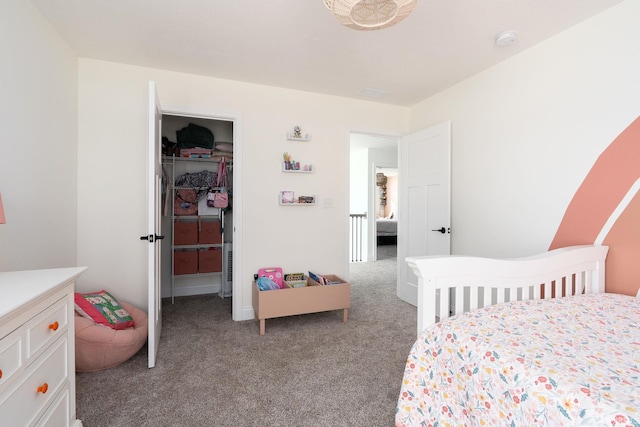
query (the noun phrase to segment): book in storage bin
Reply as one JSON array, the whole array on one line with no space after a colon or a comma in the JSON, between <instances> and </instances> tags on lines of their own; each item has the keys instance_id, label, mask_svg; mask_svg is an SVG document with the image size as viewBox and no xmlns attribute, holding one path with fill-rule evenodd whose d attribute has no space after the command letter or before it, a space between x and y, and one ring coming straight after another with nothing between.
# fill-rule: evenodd
<instances>
[{"instance_id":1,"label":"book in storage bin","mask_svg":"<svg viewBox=\"0 0 640 427\"><path fill-rule=\"evenodd\" d=\"M252 301L256 320L260 321L260 335L265 335L266 319L335 310L343 310L343 322L347 322L350 305L350 284L335 275L323 275L334 284L322 285L311 278L307 278L307 286L301 287L291 287L287 286L283 289L262 291L259 290L254 280L252 287Z\"/></svg>"},{"instance_id":2,"label":"book in storage bin","mask_svg":"<svg viewBox=\"0 0 640 427\"><path fill-rule=\"evenodd\" d=\"M284 281L286 286L293 288L304 287L308 285L308 276L302 273L296 274L288 274L284 276Z\"/></svg>"}]
</instances>

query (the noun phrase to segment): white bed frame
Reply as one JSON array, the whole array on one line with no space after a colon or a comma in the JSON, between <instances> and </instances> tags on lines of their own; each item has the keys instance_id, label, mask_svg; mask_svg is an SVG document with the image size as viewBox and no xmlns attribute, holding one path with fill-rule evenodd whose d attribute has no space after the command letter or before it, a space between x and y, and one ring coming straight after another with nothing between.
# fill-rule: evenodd
<instances>
[{"instance_id":1,"label":"white bed frame","mask_svg":"<svg viewBox=\"0 0 640 427\"><path fill-rule=\"evenodd\" d=\"M604 293L605 283L605 261L609 246L593 245L583 245L557 249L530 257L510 259L495 259L465 256L442 256L408 257L406 261L418 277L418 298L417 331L418 337L425 328L452 315L508 301L547 298L593 293Z\"/></svg>"}]
</instances>

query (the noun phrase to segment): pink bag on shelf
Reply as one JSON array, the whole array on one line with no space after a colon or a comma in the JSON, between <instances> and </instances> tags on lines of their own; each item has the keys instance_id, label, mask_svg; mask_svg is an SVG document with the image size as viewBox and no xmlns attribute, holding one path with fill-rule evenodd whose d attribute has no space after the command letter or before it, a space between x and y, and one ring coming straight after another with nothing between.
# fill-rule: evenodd
<instances>
[{"instance_id":1,"label":"pink bag on shelf","mask_svg":"<svg viewBox=\"0 0 640 427\"><path fill-rule=\"evenodd\" d=\"M220 208L227 208L228 206L228 193L216 192L217 193L213 193L214 198L213 199L213 207Z\"/></svg>"},{"instance_id":2,"label":"pink bag on shelf","mask_svg":"<svg viewBox=\"0 0 640 427\"><path fill-rule=\"evenodd\" d=\"M220 158L219 166L217 176L216 188L213 192L209 192L207 196L207 206L211 207L222 208L227 208L229 204L229 195L226 188L226 162L224 157Z\"/></svg>"}]
</instances>

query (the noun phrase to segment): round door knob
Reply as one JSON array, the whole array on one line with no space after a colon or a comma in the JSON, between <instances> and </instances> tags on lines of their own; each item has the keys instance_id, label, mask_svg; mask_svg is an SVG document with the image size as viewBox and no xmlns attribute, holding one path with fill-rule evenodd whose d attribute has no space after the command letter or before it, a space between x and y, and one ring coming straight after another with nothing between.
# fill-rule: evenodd
<instances>
[{"instance_id":1,"label":"round door knob","mask_svg":"<svg viewBox=\"0 0 640 427\"><path fill-rule=\"evenodd\" d=\"M48 390L48 385L49 384L45 383L43 385L37 388L37 392L39 392L45 395Z\"/></svg>"},{"instance_id":2,"label":"round door knob","mask_svg":"<svg viewBox=\"0 0 640 427\"><path fill-rule=\"evenodd\" d=\"M56 331L59 327L59 323L56 321L55 321L51 324L49 324L48 328L54 331Z\"/></svg>"}]
</instances>

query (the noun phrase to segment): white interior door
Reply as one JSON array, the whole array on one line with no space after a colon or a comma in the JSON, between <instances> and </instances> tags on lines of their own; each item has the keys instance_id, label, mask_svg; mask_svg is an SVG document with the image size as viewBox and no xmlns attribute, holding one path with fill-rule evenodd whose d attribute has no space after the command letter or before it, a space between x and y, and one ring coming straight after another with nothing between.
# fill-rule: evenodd
<instances>
[{"instance_id":1,"label":"white interior door","mask_svg":"<svg viewBox=\"0 0 640 427\"><path fill-rule=\"evenodd\" d=\"M451 122L447 121L403 137L399 143L398 210L398 271L397 294L399 298L413 305L417 305L418 279L404 260L409 256L417 256L450 254L450 187L451 153Z\"/></svg>"},{"instance_id":2,"label":"white interior door","mask_svg":"<svg viewBox=\"0 0 640 427\"><path fill-rule=\"evenodd\" d=\"M156 89L155 82L149 82L149 131L148 154L148 233L145 239L149 242L148 249L148 368L155 367L161 332L162 321L161 298L161 276L160 272L161 262L161 209L162 176L161 153L161 126L162 114Z\"/></svg>"}]
</instances>

